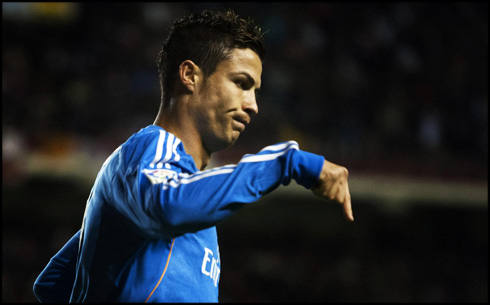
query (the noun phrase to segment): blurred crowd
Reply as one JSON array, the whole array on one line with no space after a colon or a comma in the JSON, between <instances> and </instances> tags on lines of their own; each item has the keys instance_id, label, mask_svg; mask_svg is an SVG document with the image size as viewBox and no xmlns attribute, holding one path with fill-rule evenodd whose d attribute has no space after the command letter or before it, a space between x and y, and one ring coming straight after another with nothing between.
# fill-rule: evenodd
<instances>
[{"instance_id":1,"label":"blurred crowd","mask_svg":"<svg viewBox=\"0 0 490 305\"><path fill-rule=\"evenodd\" d=\"M214 156L213 164L236 162L244 153L254 153L266 145L292 139L298 141L301 148L323 155L330 161L347 166L350 172L373 172L486 182L488 160L488 3L266 3L173 2L169 3L4 3L2 7L2 156L3 209L10 216L3 221L2 301L33 301L31 286L36 276L54 253L79 227L88 189L65 182L33 181L29 176L33 156L41 155L55 160L75 155L79 160L98 160L96 166L133 133L152 123L158 110L160 94L155 60L170 25L175 18L205 9L232 8L241 16L253 16L266 32L266 56L259 99L259 114L233 147ZM290 280L278 262L293 260L286 245L229 266L223 300L262 300L280 295L286 300L421 301L488 300L485 274L476 271L487 254L487 234L472 243L463 235L446 238L459 253L449 252L435 245L432 255L442 257L433 267L434 272L447 272L452 274L430 287L423 287L407 264L423 265L417 253L412 256L397 252L391 257L385 250L396 246L362 243L358 250L367 256L353 257L340 253L334 258L339 270L319 270L325 259L323 252L303 251L298 256L316 269L297 277L306 280L314 272L318 285L290 289L301 281ZM277 273L273 280L247 273L250 278L235 279L250 266L262 264L266 274ZM366 241L387 239L392 226L379 231L364 231ZM460 248L462 240L484 254L473 260ZM429 225L426 238L426 248L444 232ZM487 219L480 219L465 229L471 235L487 225ZM390 282L393 270L402 270L391 291L380 286ZM449 271L447 267L460 259L468 260L471 266L465 270L460 263ZM356 296L340 289L354 285L361 292ZM260 292L260 281L279 284ZM318 284L327 279L340 283L325 287ZM310 296L293 294L299 291L310 292ZM403 291L411 291L412 296L403 297ZM428 262L432 253L424 253ZM258 241L255 235L248 240Z\"/></svg>"},{"instance_id":2,"label":"blurred crowd","mask_svg":"<svg viewBox=\"0 0 490 305\"><path fill-rule=\"evenodd\" d=\"M304 148L356 169L399 171L403 173L482 179L487 179L488 113L488 15L486 3L390 3L384 4L274 3L140 3L118 4L72 3L3 3L2 101L2 163L8 165L34 151L49 154L60 154L82 151L92 154L107 155L132 133L153 122L158 108L160 96L155 59L167 30L175 18L207 8L233 8L242 16L253 16L266 32L267 55L259 104L259 114L233 149L216 155L226 162L273 142L294 139Z\"/></svg>"}]
</instances>

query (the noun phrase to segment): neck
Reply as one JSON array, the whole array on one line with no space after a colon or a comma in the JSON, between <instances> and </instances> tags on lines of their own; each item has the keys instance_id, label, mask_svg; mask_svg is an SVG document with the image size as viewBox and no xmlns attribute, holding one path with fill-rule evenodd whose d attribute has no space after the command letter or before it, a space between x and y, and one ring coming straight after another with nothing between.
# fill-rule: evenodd
<instances>
[{"instance_id":1,"label":"neck","mask_svg":"<svg viewBox=\"0 0 490 305\"><path fill-rule=\"evenodd\" d=\"M206 151L203 146L202 139L194 125L194 122L186 117L184 112L177 107L173 107L169 109L160 109L158 114L153 124L161 127L173 134L181 140L187 153L192 157L196 165L199 170L204 170L209 163L210 162L211 154Z\"/></svg>"}]
</instances>

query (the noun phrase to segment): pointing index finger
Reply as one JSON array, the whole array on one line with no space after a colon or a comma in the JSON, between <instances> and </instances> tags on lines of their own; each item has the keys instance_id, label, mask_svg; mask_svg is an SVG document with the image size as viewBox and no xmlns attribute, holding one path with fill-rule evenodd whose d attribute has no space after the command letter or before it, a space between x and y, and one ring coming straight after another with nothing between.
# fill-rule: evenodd
<instances>
[{"instance_id":1,"label":"pointing index finger","mask_svg":"<svg viewBox=\"0 0 490 305\"><path fill-rule=\"evenodd\" d=\"M343 207L344 213L347 219L352 222L354 221L353 213L352 209L350 192L347 184L347 193L344 200Z\"/></svg>"},{"instance_id":2,"label":"pointing index finger","mask_svg":"<svg viewBox=\"0 0 490 305\"><path fill-rule=\"evenodd\" d=\"M344 202L343 206L344 208L344 213L347 219L352 222L354 221L353 213L352 209L350 196L348 196Z\"/></svg>"}]
</instances>

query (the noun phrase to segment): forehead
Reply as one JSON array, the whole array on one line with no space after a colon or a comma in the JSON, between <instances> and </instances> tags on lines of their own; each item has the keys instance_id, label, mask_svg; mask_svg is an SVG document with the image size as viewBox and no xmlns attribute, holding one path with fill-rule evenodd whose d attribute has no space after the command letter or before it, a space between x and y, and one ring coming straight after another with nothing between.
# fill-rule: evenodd
<instances>
[{"instance_id":1,"label":"forehead","mask_svg":"<svg viewBox=\"0 0 490 305\"><path fill-rule=\"evenodd\" d=\"M224 60L218 64L216 71L219 71L226 74L238 74L243 72L247 73L254 79L255 83L260 85L260 81L262 70L262 63L259 57L255 52L250 49L242 49L236 48L232 50L229 59Z\"/></svg>"}]
</instances>

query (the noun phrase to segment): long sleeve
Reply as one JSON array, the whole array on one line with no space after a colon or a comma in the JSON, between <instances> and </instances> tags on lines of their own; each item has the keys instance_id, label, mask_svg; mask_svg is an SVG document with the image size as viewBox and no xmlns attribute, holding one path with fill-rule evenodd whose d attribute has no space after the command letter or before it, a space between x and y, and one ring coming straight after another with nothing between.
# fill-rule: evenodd
<instances>
[{"instance_id":1,"label":"long sleeve","mask_svg":"<svg viewBox=\"0 0 490 305\"><path fill-rule=\"evenodd\" d=\"M75 269L79 245L80 231L78 231L62 248L49 262L45 268L36 279L33 288L34 293L38 300L43 303L66 303L69 301L76 275Z\"/></svg>"},{"instance_id":2,"label":"long sleeve","mask_svg":"<svg viewBox=\"0 0 490 305\"><path fill-rule=\"evenodd\" d=\"M299 150L297 142L291 141L268 146L256 154L245 155L239 163L192 173L182 171L180 158L185 154L182 145L177 138L164 135L169 134L163 131L161 136L166 140L160 140L155 149L155 153L140 160L137 167L130 161L123 166L132 170L121 171L126 174L118 179L112 180L115 187L111 188L117 203L116 208L140 228L144 235L162 238L170 238L214 226L233 214L243 205L257 200L281 185L288 185L292 179L307 188L317 181L324 161L322 156ZM118 163L125 159L125 153L134 156L134 152L123 147ZM126 205L120 203L126 201L128 197L134 199L133 203Z\"/></svg>"}]
</instances>

